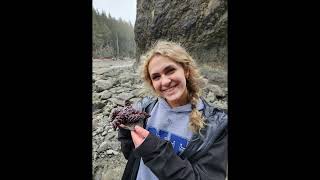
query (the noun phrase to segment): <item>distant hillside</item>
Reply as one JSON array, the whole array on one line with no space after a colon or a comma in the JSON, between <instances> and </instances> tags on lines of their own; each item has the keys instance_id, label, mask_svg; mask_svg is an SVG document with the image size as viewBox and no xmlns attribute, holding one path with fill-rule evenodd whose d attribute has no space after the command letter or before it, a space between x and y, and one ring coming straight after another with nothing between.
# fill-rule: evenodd
<instances>
[{"instance_id":1,"label":"distant hillside","mask_svg":"<svg viewBox=\"0 0 320 180\"><path fill-rule=\"evenodd\" d=\"M117 19L113 18L109 13L108 17L105 12L101 12L101 13L94 9L92 9L92 44L93 58L114 57L118 56L119 57L135 57L135 51L136 47L134 39L134 28L132 24L121 19Z\"/></svg>"}]
</instances>

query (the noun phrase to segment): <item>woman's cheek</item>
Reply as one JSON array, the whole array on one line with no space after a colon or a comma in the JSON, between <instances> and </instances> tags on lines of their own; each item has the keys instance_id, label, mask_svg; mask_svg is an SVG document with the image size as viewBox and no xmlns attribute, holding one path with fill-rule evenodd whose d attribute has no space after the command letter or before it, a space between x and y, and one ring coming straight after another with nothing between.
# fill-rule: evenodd
<instances>
[{"instance_id":1,"label":"woman's cheek","mask_svg":"<svg viewBox=\"0 0 320 180\"><path fill-rule=\"evenodd\" d=\"M152 84L155 91L159 91L159 83L155 82L152 83Z\"/></svg>"}]
</instances>

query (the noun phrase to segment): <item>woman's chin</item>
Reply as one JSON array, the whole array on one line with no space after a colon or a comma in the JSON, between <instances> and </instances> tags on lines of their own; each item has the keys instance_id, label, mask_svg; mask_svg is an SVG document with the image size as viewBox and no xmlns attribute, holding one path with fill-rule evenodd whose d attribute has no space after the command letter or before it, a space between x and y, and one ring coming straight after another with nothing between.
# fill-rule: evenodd
<instances>
[{"instance_id":1,"label":"woman's chin","mask_svg":"<svg viewBox=\"0 0 320 180\"><path fill-rule=\"evenodd\" d=\"M163 96L169 104L176 104L176 103L181 101L181 96L182 98L181 94L175 93L174 94L166 95Z\"/></svg>"},{"instance_id":2,"label":"woman's chin","mask_svg":"<svg viewBox=\"0 0 320 180\"><path fill-rule=\"evenodd\" d=\"M179 99L179 95L180 96L178 92L174 91L170 91L172 92L164 92L162 95L165 99L169 101L173 101Z\"/></svg>"}]
</instances>

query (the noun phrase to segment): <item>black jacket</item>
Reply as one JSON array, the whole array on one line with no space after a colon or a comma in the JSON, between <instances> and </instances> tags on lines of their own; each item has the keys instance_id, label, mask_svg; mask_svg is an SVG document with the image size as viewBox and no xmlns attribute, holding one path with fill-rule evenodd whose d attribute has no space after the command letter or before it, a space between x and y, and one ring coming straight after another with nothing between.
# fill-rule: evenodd
<instances>
[{"instance_id":1,"label":"black jacket","mask_svg":"<svg viewBox=\"0 0 320 180\"><path fill-rule=\"evenodd\" d=\"M174 152L172 147L171 142L161 139L150 133L149 134L141 145L136 150L134 147L129 130L121 129L119 130L118 139L121 143L121 149L125 157L128 161L122 178L124 180L135 180L137 175L141 156L144 162L159 179L172 180L180 179L187 180L211 180L224 180L226 177L227 155L227 114L220 110L211 106L203 99L204 107L203 111L205 119L206 127L201 130L201 134L194 134L185 150L179 156ZM136 104L135 108L150 113L157 100L149 97L144 98Z\"/></svg>"}]
</instances>

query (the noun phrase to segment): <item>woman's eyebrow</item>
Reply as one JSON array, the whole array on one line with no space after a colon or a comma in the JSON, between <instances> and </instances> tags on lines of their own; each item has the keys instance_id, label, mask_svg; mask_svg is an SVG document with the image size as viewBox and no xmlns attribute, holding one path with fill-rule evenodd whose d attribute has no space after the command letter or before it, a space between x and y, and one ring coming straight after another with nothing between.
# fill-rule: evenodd
<instances>
[{"instance_id":1,"label":"woman's eyebrow","mask_svg":"<svg viewBox=\"0 0 320 180\"><path fill-rule=\"evenodd\" d=\"M165 67L162 71L166 72L167 71L172 69L175 68L173 65L169 65ZM155 72L157 73L152 73L151 76L157 75L161 73Z\"/></svg>"},{"instance_id":2,"label":"woman's eyebrow","mask_svg":"<svg viewBox=\"0 0 320 180\"><path fill-rule=\"evenodd\" d=\"M159 75L159 73L155 73L151 74L151 78L152 77Z\"/></svg>"},{"instance_id":3,"label":"woman's eyebrow","mask_svg":"<svg viewBox=\"0 0 320 180\"><path fill-rule=\"evenodd\" d=\"M176 68L172 65L169 65L165 67L164 70L165 71L172 70L170 69Z\"/></svg>"}]
</instances>

